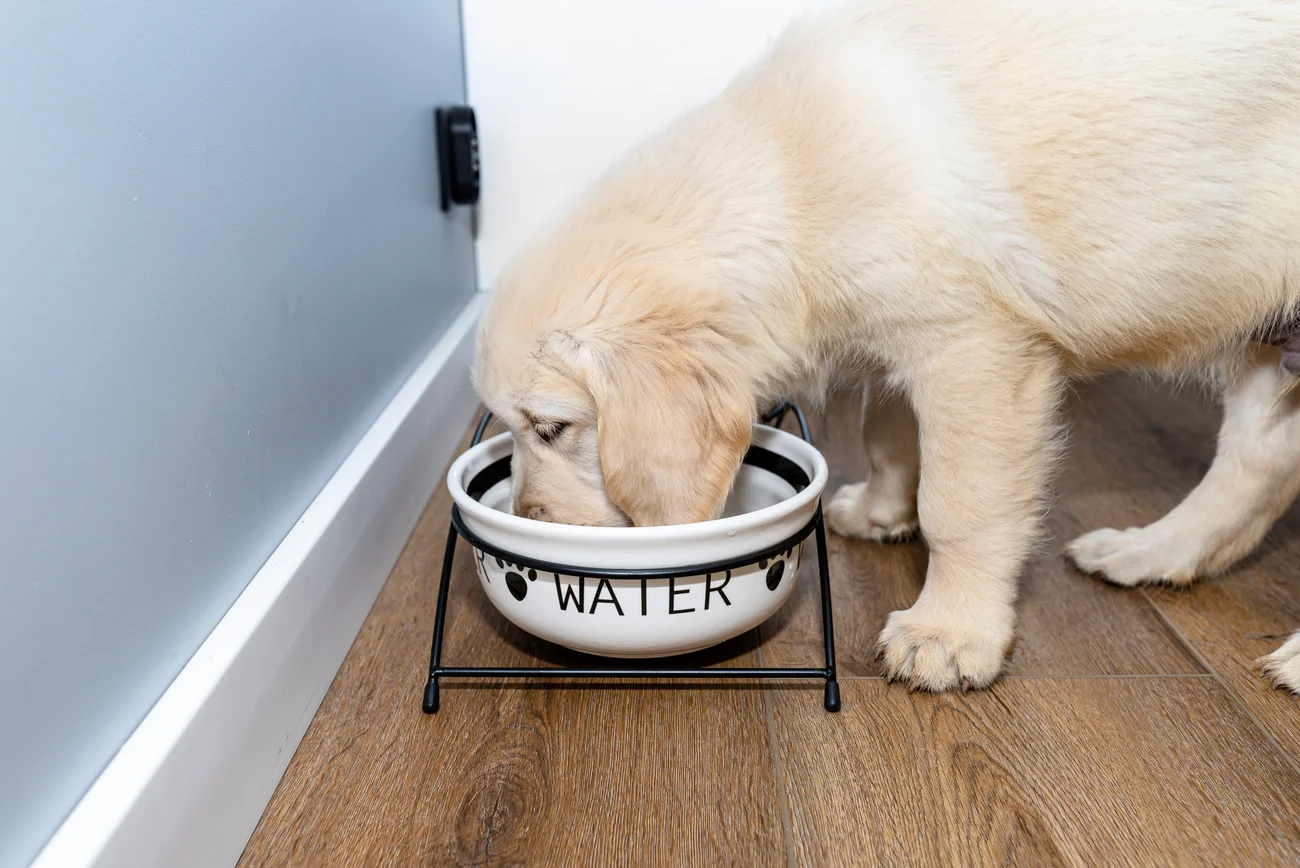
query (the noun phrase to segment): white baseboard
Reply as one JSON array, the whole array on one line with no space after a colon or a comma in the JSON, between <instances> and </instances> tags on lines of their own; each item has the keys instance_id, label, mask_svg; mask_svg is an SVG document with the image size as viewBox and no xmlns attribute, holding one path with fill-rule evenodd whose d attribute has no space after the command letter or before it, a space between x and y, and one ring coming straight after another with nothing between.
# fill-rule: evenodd
<instances>
[{"instance_id":1,"label":"white baseboard","mask_svg":"<svg viewBox=\"0 0 1300 868\"><path fill-rule=\"evenodd\" d=\"M486 296L477 295L405 384L38 856L35 868L137 868L174 866L227 868L237 861L297 746L460 439L477 402L469 381L475 326ZM412 685L412 703L418 701L419 685Z\"/></svg>"}]
</instances>

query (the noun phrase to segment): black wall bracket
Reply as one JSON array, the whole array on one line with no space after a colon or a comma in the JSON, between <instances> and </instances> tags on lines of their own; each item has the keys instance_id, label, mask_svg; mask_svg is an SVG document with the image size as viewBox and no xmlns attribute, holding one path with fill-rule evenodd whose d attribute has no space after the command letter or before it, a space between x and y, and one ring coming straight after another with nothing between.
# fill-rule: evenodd
<instances>
[{"instance_id":1,"label":"black wall bracket","mask_svg":"<svg viewBox=\"0 0 1300 868\"><path fill-rule=\"evenodd\" d=\"M451 205L475 205L480 195L480 170L478 137L475 113L469 106L453 105L438 107L435 112L441 203L442 211L449 211Z\"/></svg>"}]
</instances>

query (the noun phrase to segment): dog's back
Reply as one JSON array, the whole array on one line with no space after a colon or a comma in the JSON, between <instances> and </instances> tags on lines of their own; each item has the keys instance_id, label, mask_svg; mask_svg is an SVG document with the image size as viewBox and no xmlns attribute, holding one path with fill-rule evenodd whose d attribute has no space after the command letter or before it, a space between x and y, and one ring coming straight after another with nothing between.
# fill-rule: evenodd
<instances>
[{"instance_id":1,"label":"dog's back","mask_svg":"<svg viewBox=\"0 0 1300 868\"><path fill-rule=\"evenodd\" d=\"M882 0L851 3L798 23L777 47L769 64L736 86L737 95L758 87L797 114L800 106L817 106L823 116L828 102L808 96L836 80L841 111L860 112L853 120L866 143L882 123L902 132L912 153L888 157L921 180L919 196L932 195L934 213L955 212L953 235L982 231L1010 249L989 254L1012 262L1019 302L1049 322L1055 336L1088 367L1137 363L1177 367L1247 335L1300 300L1300 4L1275 0L1007 0ZM809 115L795 122L843 137L844 118Z\"/></svg>"}]
</instances>

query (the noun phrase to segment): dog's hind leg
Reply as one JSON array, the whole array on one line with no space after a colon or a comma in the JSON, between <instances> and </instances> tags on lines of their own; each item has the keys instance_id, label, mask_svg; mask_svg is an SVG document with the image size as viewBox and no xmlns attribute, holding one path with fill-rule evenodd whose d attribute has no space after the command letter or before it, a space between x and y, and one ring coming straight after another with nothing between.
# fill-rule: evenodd
<instances>
[{"instance_id":1,"label":"dog's hind leg","mask_svg":"<svg viewBox=\"0 0 1300 868\"><path fill-rule=\"evenodd\" d=\"M879 374L873 374L864 388L862 430L868 461L868 473L865 481L842 486L828 503L826 517L831 530L843 536L885 542L899 541L913 536L917 529L917 491L919 479L918 433L915 416L903 396L887 388Z\"/></svg>"},{"instance_id":2,"label":"dog's hind leg","mask_svg":"<svg viewBox=\"0 0 1300 868\"><path fill-rule=\"evenodd\" d=\"M1224 393L1224 414L1215 458L1202 481L1176 508L1149 526L1124 530L1100 529L1079 537L1066 546L1066 554L1080 569L1118 585L1161 584L1184 585L1199 577L1220 573L1250 552L1300 492L1300 382L1279 364L1279 349L1252 346L1247 358L1231 372Z\"/></svg>"},{"instance_id":3,"label":"dog's hind leg","mask_svg":"<svg viewBox=\"0 0 1300 868\"><path fill-rule=\"evenodd\" d=\"M1115 584L1130 586L1147 583L1187 584L1197 577L1219 573L1249 553L1300 492L1300 381L1280 365L1278 348L1252 348L1249 360L1234 372L1224 392L1224 414L1216 456L1202 482L1169 514L1149 526L1124 530L1102 529L1081 536L1067 546L1067 554L1079 568ZM1300 635L1298 631L1278 650L1256 663L1274 684L1300 694Z\"/></svg>"}]
</instances>

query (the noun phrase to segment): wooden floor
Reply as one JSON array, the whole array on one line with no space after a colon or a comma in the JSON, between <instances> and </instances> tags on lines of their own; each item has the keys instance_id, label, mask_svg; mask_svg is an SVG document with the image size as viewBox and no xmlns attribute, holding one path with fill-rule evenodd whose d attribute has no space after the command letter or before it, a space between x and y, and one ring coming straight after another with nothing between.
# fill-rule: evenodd
<instances>
[{"instance_id":1,"label":"wooden floor","mask_svg":"<svg viewBox=\"0 0 1300 868\"><path fill-rule=\"evenodd\" d=\"M541 686L447 684L440 714L425 717L419 708L449 507L445 492L434 497L318 712L243 857L242 865L836 865L969 864L1300 865L1300 700L1270 689L1249 667L1300 623L1300 510L1293 509L1250 560L1227 577L1183 591L1113 589L1070 569L1059 555L1061 543L1086 528L1144 524L1160 516L1197 482L1213 453L1217 413L1197 397L1110 378L1080 389L1071 401L1072 445L1050 521L1055 538L1024 577L1017 642L1005 677L987 692L941 696L914 694L880 679L872 646L888 612L911 604L922 580L927 555L921 543L884 547L832 537L829 546L844 708L838 716L823 712L818 685ZM490 607L462 547L451 588L446 663L518 665L572 658L516 630ZM809 563L795 597L770 623L708 656L722 665L820 664L815 573ZM859 479L862 461L852 408L837 406L817 428L837 483Z\"/></svg>"}]
</instances>

